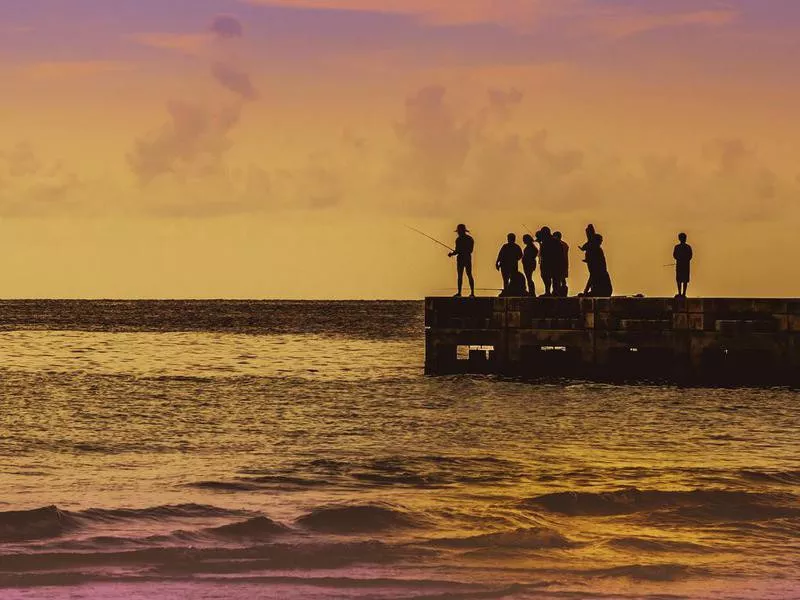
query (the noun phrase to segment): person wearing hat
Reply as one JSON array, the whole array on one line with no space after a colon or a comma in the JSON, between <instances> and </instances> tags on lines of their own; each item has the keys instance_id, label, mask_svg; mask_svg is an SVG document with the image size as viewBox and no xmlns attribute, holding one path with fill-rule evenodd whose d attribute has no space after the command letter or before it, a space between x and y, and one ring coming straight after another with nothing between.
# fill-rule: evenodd
<instances>
[{"instance_id":1,"label":"person wearing hat","mask_svg":"<svg viewBox=\"0 0 800 600\"><path fill-rule=\"evenodd\" d=\"M690 245L687 244L687 233L680 233L678 237L680 243L674 247L673 257L676 262L676 280L678 289L678 293L676 297L686 297L688 286L690 280L691 262L693 258L693 251Z\"/></svg>"},{"instance_id":2,"label":"person wearing hat","mask_svg":"<svg viewBox=\"0 0 800 600\"><path fill-rule=\"evenodd\" d=\"M469 231L464 224L458 224L456 231L458 236L455 242L455 250L449 254L450 257L457 256L458 292L455 297L462 297L463 279L464 273L466 273L470 287L470 297L475 297L475 284L472 269L472 254L474 250L474 239L469 235Z\"/></svg>"}]
</instances>

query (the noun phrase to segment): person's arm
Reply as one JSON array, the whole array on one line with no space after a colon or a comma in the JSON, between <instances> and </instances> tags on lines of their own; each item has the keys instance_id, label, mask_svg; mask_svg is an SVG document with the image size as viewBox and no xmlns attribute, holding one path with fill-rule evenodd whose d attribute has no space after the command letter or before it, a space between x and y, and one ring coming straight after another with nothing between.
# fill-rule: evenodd
<instances>
[{"instance_id":1,"label":"person's arm","mask_svg":"<svg viewBox=\"0 0 800 600\"><path fill-rule=\"evenodd\" d=\"M679 246L675 246L673 253L673 259L677 261L678 260L679 250Z\"/></svg>"},{"instance_id":2,"label":"person's arm","mask_svg":"<svg viewBox=\"0 0 800 600\"><path fill-rule=\"evenodd\" d=\"M688 246L688 251L687 256L688 254L688 259L690 262L693 258L693 251L691 247L692 246Z\"/></svg>"}]
</instances>

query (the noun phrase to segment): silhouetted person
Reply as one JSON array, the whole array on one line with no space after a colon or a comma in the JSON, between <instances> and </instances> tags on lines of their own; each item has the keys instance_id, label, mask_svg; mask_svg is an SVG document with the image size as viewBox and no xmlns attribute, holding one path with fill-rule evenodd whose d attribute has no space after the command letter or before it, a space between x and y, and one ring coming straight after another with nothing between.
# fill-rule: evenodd
<instances>
[{"instance_id":1,"label":"silhouetted person","mask_svg":"<svg viewBox=\"0 0 800 600\"><path fill-rule=\"evenodd\" d=\"M501 297L520 297L527 296L526 283L526 279L524 275L517 270L510 274L510 276L508 284L500 294Z\"/></svg>"},{"instance_id":2,"label":"silhouetted person","mask_svg":"<svg viewBox=\"0 0 800 600\"><path fill-rule=\"evenodd\" d=\"M456 297L462 297L463 279L464 273L466 272L470 288L470 297L474 297L475 293L475 284L472 269L472 254L474 250L474 239L469 235L469 231L464 224L458 224L456 231L458 236L455 242L455 251L449 254L450 257L457 256L458 290Z\"/></svg>"},{"instance_id":3,"label":"silhouetted person","mask_svg":"<svg viewBox=\"0 0 800 600\"><path fill-rule=\"evenodd\" d=\"M563 250L560 241L555 238L552 234L550 228L545 226L537 234L537 239L540 244L540 270L545 290L545 296L552 296L557 290L557 282L561 277L561 273L563 269Z\"/></svg>"},{"instance_id":4,"label":"silhouetted person","mask_svg":"<svg viewBox=\"0 0 800 600\"><path fill-rule=\"evenodd\" d=\"M690 281L690 265L693 258L693 251L690 245L687 244L687 235L681 232L678 237L680 243L674 247L673 257L676 262L676 278L678 293L678 297L685 297L687 293L688 285Z\"/></svg>"},{"instance_id":5,"label":"silhouetted person","mask_svg":"<svg viewBox=\"0 0 800 600\"><path fill-rule=\"evenodd\" d=\"M586 233L586 242L578 248L584 253L583 262L588 263L589 261L589 253L597 242L598 235L593 224L588 224L585 231ZM591 274L590 272L584 291L584 295L586 295L591 285Z\"/></svg>"},{"instance_id":6,"label":"silhouetted person","mask_svg":"<svg viewBox=\"0 0 800 600\"><path fill-rule=\"evenodd\" d=\"M524 274L527 282L529 295L535 297L535 285L533 277L537 264L537 259L539 255L539 249L535 246L533 237L529 234L525 234L523 237L524 248L522 261Z\"/></svg>"},{"instance_id":7,"label":"silhouetted person","mask_svg":"<svg viewBox=\"0 0 800 600\"><path fill-rule=\"evenodd\" d=\"M507 237L507 243L502 246L499 252L496 262L496 269L500 271L503 279L503 287L504 291L508 287L511 277L514 273L519 271L519 263L523 256L522 250L516 243L516 235L510 232Z\"/></svg>"},{"instance_id":8,"label":"silhouetted person","mask_svg":"<svg viewBox=\"0 0 800 600\"><path fill-rule=\"evenodd\" d=\"M563 241L561 232L558 231L553 233L553 237L558 241L561 247L562 256L554 285L554 295L561 297L568 297L568 289L567 280L569 276L569 245Z\"/></svg>"},{"instance_id":9,"label":"silhouetted person","mask_svg":"<svg viewBox=\"0 0 800 600\"><path fill-rule=\"evenodd\" d=\"M604 252L602 248L603 238L600 234L594 234L593 238L591 243L587 245L586 254L587 265L589 269L589 280L583 295L597 297L610 297L613 293L613 289Z\"/></svg>"},{"instance_id":10,"label":"silhouetted person","mask_svg":"<svg viewBox=\"0 0 800 600\"><path fill-rule=\"evenodd\" d=\"M586 236L586 242L578 248L583 252L586 252L591 243L594 241L594 237L597 233L593 224L588 224L585 230ZM586 259L583 260L586 262Z\"/></svg>"}]
</instances>

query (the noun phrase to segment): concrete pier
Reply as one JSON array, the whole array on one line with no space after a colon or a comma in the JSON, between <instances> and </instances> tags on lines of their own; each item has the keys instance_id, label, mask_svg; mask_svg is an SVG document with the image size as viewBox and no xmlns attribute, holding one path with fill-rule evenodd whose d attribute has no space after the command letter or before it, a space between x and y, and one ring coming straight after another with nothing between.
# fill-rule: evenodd
<instances>
[{"instance_id":1,"label":"concrete pier","mask_svg":"<svg viewBox=\"0 0 800 600\"><path fill-rule=\"evenodd\" d=\"M529 377L566 377L597 380L643 380L717 384L740 383L767 385L792 385L800 383L800 299L666 298L618 298L427 298L425 314L426 332L426 372L430 374L483 373Z\"/></svg>"}]
</instances>

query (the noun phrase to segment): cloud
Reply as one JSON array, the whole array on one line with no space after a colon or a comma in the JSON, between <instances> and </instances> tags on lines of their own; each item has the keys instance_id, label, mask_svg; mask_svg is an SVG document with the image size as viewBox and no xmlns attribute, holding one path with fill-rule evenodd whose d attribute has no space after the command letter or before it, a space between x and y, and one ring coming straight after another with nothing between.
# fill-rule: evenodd
<instances>
[{"instance_id":1,"label":"cloud","mask_svg":"<svg viewBox=\"0 0 800 600\"><path fill-rule=\"evenodd\" d=\"M8 175L12 177L23 177L36 174L41 171L43 166L40 158L35 152L31 144L26 142L21 142L9 150L5 151L0 151L0 160L4 165Z\"/></svg>"},{"instance_id":2,"label":"cloud","mask_svg":"<svg viewBox=\"0 0 800 600\"><path fill-rule=\"evenodd\" d=\"M193 56L207 56L214 53L213 45L218 42L225 44L230 44L236 40L244 37L244 26L238 18L232 15L218 15L212 19L207 31L203 32L182 33L168 32L146 32L128 35L127 39L144 46L177 52Z\"/></svg>"},{"instance_id":3,"label":"cloud","mask_svg":"<svg viewBox=\"0 0 800 600\"><path fill-rule=\"evenodd\" d=\"M258 93L253 84L250 76L246 72L239 70L236 66L222 62L217 62L212 67L212 74L216 81L230 91L247 100L254 100L258 98Z\"/></svg>"},{"instance_id":4,"label":"cloud","mask_svg":"<svg viewBox=\"0 0 800 600\"><path fill-rule=\"evenodd\" d=\"M635 5L627 2L587 0L385 0L378 2L374 0L239 0L247 4L269 6L283 6L288 8L392 14L416 19L423 23L438 26L454 26L484 24L501 26L517 31L529 32L549 20L558 20L567 31L592 31L605 37L620 38L658 29L686 26L720 26L730 24L738 13L726 7L720 8L717 2L706 0L707 9L703 7L676 11L670 3L640 2Z\"/></svg>"},{"instance_id":5,"label":"cloud","mask_svg":"<svg viewBox=\"0 0 800 600\"><path fill-rule=\"evenodd\" d=\"M225 39L240 38L244 36L244 28L242 22L236 17L232 15L217 15L213 20L210 26L209 30L217 36Z\"/></svg>"},{"instance_id":6,"label":"cloud","mask_svg":"<svg viewBox=\"0 0 800 600\"><path fill-rule=\"evenodd\" d=\"M497 0L460 0L456 2L452 0L383 0L379 3L372 0L239 0L252 5L283 6L293 8L395 14L417 18L424 22L440 25L463 25L489 22L502 24L527 23L549 10L552 5L551 0L504 0L499 10ZM575 0L560 0L565 5L575 4Z\"/></svg>"},{"instance_id":7,"label":"cloud","mask_svg":"<svg viewBox=\"0 0 800 600\"><path fill-rule=\"evenodd\" d=\"M8 150L0 150L0 214L7 216L30 216L48 214L61 214L74 213L79 207L77 203L77 192L82 189L83 183L76 174L65 169L61 162L44 159L29 142L20 142Z\"/></svg>"},{"instance_id":8,"label":"cloud","mask_svg":"<svg viewBox=\"0 0 800 600\"><path fill-rule=\"evenodd\" d=\"M224 88L237 96L236 104L213 107L197 101L175 100L168 103L167 110L170 119L156 132L137 139L132 150L128 154L128 163L140 183L147 186L159 178L168 177L177 184L206 177L218 176L226 171L225 158L232 145L231 134L240 121L242 114L242 102L256 99L258 95L249 74L238 65L236 56L228 52L214 60L210 68L213 79ZM224 44L228 44L230 39L242 37L244 28L237 18L227 15L214 17L209 29Z\"/></svg>"},{"instance_id":9,"label":"cloud","mask_svg":"<svg viewBox=\"0 0 800 600\"><path fill-rule=\"evenodd\" d=\"M192 56L202 54L205 50L210 42L213 38L208 34L153 33L140 33L127 36L127 39L144 46L165 50L173 51Z\"/></svg>"},{"instance_id":10,"label":"cloud","mask_svg":"<svg viewBox=\"0 0 800 600\"><path fill-rule=\"evenodd\" d=\"M25 67L24 72L33 79L54 79L84 77L116 72L125 72L135 70L136 66L132 63L116 61L89 60L91 61L57 61L36 63Z\"/></svg>"},{"instance_id":11,"label":"cloud","mask_svg":"<svg viewBox=\"0 0 800 600\"><path fill-rule=\"evenodd\" d=\"M736 176L752 168L756 160L756 150L748 146L743 139L734 138L732 139L717 139L710 142L704 147L704 156L713 166L716 172L722 176Z\"/></svg>"},{"instance_id":12,"label":"cloud","mask_svg":"<svg viewBox=\"0 0 800 600\"><path fill-rule=\"evenodd\" d=\"M490 89L488 93L489 105L490 110L493 114L502 119L508 119L511 115L513 110L521 104L524 99L524 95L519 89L504 90L494 89Z\"/></svg>"},{"instance_id":13,"label":"cloud","mask_svg":"<svg viewBox=\"0 0 800 600\"><path fill-rule=\"evenodd\" d=\"M583 147L560 142L556 133L543 129L531 132L520 129L509 109L519 107L524 100L518 92L490 90L484 105L470 112L456 108L465 102L448 101L447 90L439 85L420 89L406 99L404 119L397 125L398 159L385 161L393 166L383 184L386 202L418 215L439 216L465 210L497 212L535 210L549 214L590 213L613 219L657 219L680 222L690 219L698 222L778 219L794 206L792 199L800 190L794 178L764 164L753 147L743 139L712 140L703 147L700 161L677 156L654 154L624 156L601 146Z\"/></svg>"},{"instance_id":14,"label":"cloud","mask_svg":"<svg viewBox=\"0 0 800 600\"><path fill-rule=\"evenodd\" d=\"M219 172L223 158L231 146L229 135L240 119L240 109L231 107L214 113L201 105L183 101L171 101L168 106L170 121L155 134L136 141L133 149L128 156L129 163L140 182L148 183L161 176L169 174L181 179L201 177Z\"/></svg>"},{"instance_id":15,"label":"cloud","mask_svg":"<svg viewBox=\"0 0 800 600\"><path fill-rule=\"evenodd\" d=\"M445 102L446 90L443 86L429 86L421 89L405 101L405 118L395 126L396 135L401 145L400 174L404 179L412 179L436 191L444 191L450 177L462 167L470 151L472 131L472 123L468 121L459 122L452 108Z\"/></svg>"},{"instance_id":16,"label":"cloud","mask_svg":"<svg viewBox=\"0 0 800 600\"><path fill-rule=\"evenodd\" d=\"M721 27L732 23L738 16L737 11L726 9L703 10L669 13L655 13L647 14L635 9L630 9L623 11L610 11L605 14L601 13L588 21L587 25L589 29L606 37L615 38L623 38L661 29L690 26Z\"/></svg>"}]
</instances>

